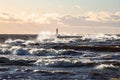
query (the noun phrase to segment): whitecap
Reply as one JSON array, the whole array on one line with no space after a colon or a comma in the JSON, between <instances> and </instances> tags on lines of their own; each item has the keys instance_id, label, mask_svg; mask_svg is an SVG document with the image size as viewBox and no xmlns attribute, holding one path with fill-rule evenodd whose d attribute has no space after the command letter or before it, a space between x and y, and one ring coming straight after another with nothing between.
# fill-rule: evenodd
<instances>
[{"instance_id":1,"label":"whitecap","mask_svg":"<svg viewBox=\"0 0 120 80\"><path fill-rule=\"evenodd\" d=\"M102 41L111 40L115 40L120 39L120 37L116 35L110 35L99 33L101 34L96 34L88 35L84 35L82 36L82 40L86 40L97 41Z\"/></svg>"},{"instance_id":2,"label":"whitecap","mask_svg":"<svg viewBox=\"0 0 120 80\"><path fill-rule=\"evenodd\" d=\"M2 50L2 54L11 54L12 53L11 50L10 50L7 48L2 48L1 52Z\"/></svg>"},{"instance_id":3,"label":"whitecap","mask_svg":"<svg viewBox=\"0 0 120 80\"><path fill-rule=\"evenodd\" d=\"M11 40L13 39L9 39L5 41L5 44L8 44L12 46L22 45L25 41L26 40L19 39Z\"/></svg>"},{"instance_id":4,"label":"whitecap","mask_svg":"<svg viewBox=\"0 0 120 80\"><path fill-rule=\"evenodd\" d=\"M112 68L116 68L114 65L110 64L101 64L97 66L96 65L95 69L99 69Z\"/></svg>"},{"instance_id":5,"label":"whitecap","mask_svg":"<svg viewBox=\"0 0 120 80\"><path fill-rule=\"evenodd\" d=\"M58 59L40 59L35 62L35 64L41 66L54 67L83 67L87 66L86 67L93 66L97 63L85 61L82 62L81 60L77 59L71 59L67 58L69 59L65 58L60 58Z\"/></svg>"},{"instance_id":6,"label":"whitecap","mask_svg":"<svg viewBox=\"0 0 120 80\"><path fill-rule=\"evenodd\" d=\"M29 52L30 54L38 56L51 56L56 54L56 50L50 49L46 49L40 48L42 49L32 48Z\"/></svg>"}]
</instances>

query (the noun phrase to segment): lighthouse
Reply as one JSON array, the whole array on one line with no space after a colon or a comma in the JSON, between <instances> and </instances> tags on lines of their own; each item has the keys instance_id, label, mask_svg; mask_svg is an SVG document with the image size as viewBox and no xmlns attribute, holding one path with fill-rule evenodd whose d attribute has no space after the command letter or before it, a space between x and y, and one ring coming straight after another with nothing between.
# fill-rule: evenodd
<instances>
[{"instance_id":1,"label":"lighthouse","mask_svg":"<svg viewBox=\"0 0 120 80\"><path fill-rule=\"evenodd\" d=\"M56 28L56 35L58 35L58 28Z\"/></svg>"}]
</instances>

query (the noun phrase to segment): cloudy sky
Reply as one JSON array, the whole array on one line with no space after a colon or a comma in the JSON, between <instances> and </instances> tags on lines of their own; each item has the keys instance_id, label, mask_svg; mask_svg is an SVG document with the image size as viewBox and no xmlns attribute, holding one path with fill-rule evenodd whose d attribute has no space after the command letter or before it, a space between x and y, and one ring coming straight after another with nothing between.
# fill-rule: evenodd
<instances>
[{"instance_id":1,"label":"cloudy sky","mask_svg":"<svg viewBox=\"0 0 120 80\"><path fill-rule=\"evenodd\" d=\"M70 33L74 34L75 33L80 34L99 33L115 33L120 34L120 0L0 0L0 34L32 34L37 34L42 31L56 32L55 31L55 29L59 27L60 33Z\"/></svg>"}]
</instances>

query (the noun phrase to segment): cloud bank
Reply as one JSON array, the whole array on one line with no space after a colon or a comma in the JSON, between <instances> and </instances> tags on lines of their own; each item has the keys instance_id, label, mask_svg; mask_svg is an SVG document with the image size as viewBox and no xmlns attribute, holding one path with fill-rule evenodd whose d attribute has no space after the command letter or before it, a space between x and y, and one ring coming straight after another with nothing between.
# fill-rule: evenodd
<instances>
[{"instance_id":1,"label":"cloud bank","mask_svg":"<svg viewBox=\"0 0 120 80\"><path fill-rule=\"evenodd\" d=\"M64 25L71 26L97 26L95 27L99 26L97 27L102 26L109 26L116 27L120 26L120 11L114 13L104 12L89 12L85 14L77 16L69 15L62 15L55 13L49 13L41 15L37 14L33 13L35 14L19 15L6 12L1 12L0 10L0 23L7 23L7 24L11 23L24 24L28 23L42 25L46 24L49 25L58 25L62 24L64 27Z\"/></svg>"}]
</instances>

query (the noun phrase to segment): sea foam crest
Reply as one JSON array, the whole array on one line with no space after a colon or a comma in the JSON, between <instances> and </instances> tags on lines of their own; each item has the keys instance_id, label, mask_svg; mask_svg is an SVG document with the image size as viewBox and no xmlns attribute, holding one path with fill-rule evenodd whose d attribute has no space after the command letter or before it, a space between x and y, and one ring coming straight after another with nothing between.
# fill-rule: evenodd
<instances>
[{"instance_id":1,"label":"sea foam crest","mask_svg":"<svg viewBox=\"0 0 120 80\"><path fill-rule=\"evenodd\" d=\"M101 34L97 34L87 35L83 35L82 38L83 40L87 40L98 41L102 41L111 40L115 40L120 39L120 37L116 35L110 35L99 33Z\"/></svg>"},{"instance_id":2,"label":"sea foam crest","mask_svg":"<svg viewBox=\"0 0 120 80\"><path fill-rule=\"evenodd\" d=\"M116 68L114 65L110 64L101 64L97 66L96 65L95 69L99 69L112 68Z\"/></svg>"},{"instance_id":3,"label":"sea foam crest","mask_svg":"<svg viewBox=\"0 0 120 80\"><path fill-rule=\"evenodd\" d=\"M63 67L74 66L74 64L78 61L75 61L67 59L61 58L62 59L57 60L59 59L50 59L46 60L42 59L37 60L36 63L37 65L44 66L57 67Z\"/></svg>"},{"instance_id":4,"label":"sea foam crest","mask_svg":"<svg viewBox=\"0 0 120 80\"><path fill-rule=\"evenodd\" d=\"M15 46L20 45L22 45L20 44L25 43L25 40L19 39L11 40L13 39L9 39L5 41L5 44L8 44L13 46L17 45Z\"/></svg>"},{"instance_id":5,"label":"sea foam crest","mask_svg":"<svg viewBox=\"0 0 120 80\"><path fill-rule=\"evenodd\" d=\"M39 59L34 63L40 66L44 66L53 67L80 67L87 66L85 67L89 66L87 67L95 65L96 63L88 61L88 60L85 61L77 59L63 58L62 57L60 58L56 59L58 58L50 59Z\"/></svg>"}]
</instances>

